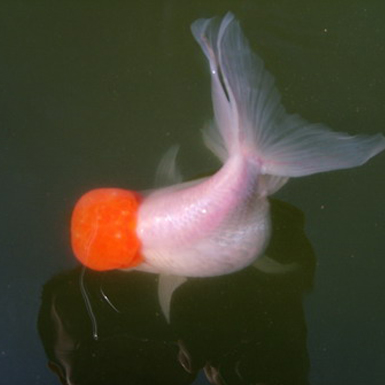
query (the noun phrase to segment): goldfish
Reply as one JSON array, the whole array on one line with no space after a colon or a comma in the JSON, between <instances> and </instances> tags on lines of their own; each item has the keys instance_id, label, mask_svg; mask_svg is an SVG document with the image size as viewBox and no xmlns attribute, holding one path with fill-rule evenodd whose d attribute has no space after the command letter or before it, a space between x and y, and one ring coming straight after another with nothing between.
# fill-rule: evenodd
<instances>
[{"instance_id":1,"label":"goldfish","mask_svg":"<svg viewBox=\"0 0 385 385\"><path fill-rule=\"evenodd\" d=\"M295 114L288 113L283 106L272 75L265 68L262 59L252 51L236 18L229 12L223 18L198 19L190 27L209 64L214 119L204 132L204 143L222 162L220 169L211 176L188 182L181 181L176 163L176 149L169 151L161 163L161 168L175 184L145 192L113 188L101 188L92 190L81 197L74 207L71 223L71 239L74 255L84 266L101 271L114 269L143 271L160 275L158 291L161 309L168 320L172 293L189 277L210 277L233 273L261 261L271 233L268 197L280 189L291 178L359 166L385 149L384 135L352 135L333 131L321 124L312 124Z\"/></svg>"}]
</instances>

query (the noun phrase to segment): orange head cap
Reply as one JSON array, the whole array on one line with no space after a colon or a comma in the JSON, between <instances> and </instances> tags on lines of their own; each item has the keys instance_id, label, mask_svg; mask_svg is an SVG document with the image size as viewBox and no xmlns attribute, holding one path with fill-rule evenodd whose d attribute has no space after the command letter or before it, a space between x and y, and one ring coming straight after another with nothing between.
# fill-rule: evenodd
<instances>
[{"instance_id":1,"label":"orange head cap","mask_svg":"<svg viewBox=\"0 0 385 385\"><path fill-rule=\"evenodd\" d=\"M74 254L81 263L94 270L105 270L127 268L134 267L143 261L140 251L140 241L136 234L137 213L141 198L139 194L133 191L113 188L102 188L93 190L83 195L77 203L72 214L71 227L71 238Z\"/></svg>"}]
</instances>

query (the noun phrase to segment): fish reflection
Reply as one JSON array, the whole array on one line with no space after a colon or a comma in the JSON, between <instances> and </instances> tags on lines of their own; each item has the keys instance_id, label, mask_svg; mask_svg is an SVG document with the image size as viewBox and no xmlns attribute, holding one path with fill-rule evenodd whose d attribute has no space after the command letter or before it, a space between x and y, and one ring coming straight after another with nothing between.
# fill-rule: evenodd
<instances>
[{"instance_id":1,"label":"fish reflection","mask_svg":"<svg viewBox=\"0 0 385 385\"><path fill-rule=\"evenodd\" d=\"M278 265L263 255L271 233L270 210L268 197L281 188L289 178L362 165L385 148L385 139L381 134L370 136L359 135L355 136L332 131L320 124L310 124L297 115L288 114L280 102L280 96L274 84L273 77L265 70L262 60L252 52L239 24L229 12L221 19L199 19L192 24L192 32L208 61L210 68L214 121L204 133L205 143L224 164L213 176L192 182L181 183L175 163L176 150L169 152L161 165L162 172L176 184L146 193L113 188L101 188L86 193L76 204L71 222L72 245L75 256L86 266L95 270L132 269L159 274L159 298L165 316L169 319L171 297L175 289L189 277L212 277L233 273L253 264L260 258L260 268L279 270Z\"/></svg>"},{"instance_id":2,"label":"fish reflection","mask_svg":"<svg viewBox=\"0 0 385 385\"><path fill-rule=\"evenodd\" d=\"M157 298L157 279L155 275L134 271L128 274L120 271L98 272L87 270L84 279L98 327L98 340L92 337L93 326L80 294L80 278L82 270L78 269L56 276L44 286L38 324L41 338L51 369L60 377L63 384L77 384L110 385L126 383L145 384L202 384L193 380L204 375L213 384L231 385L257 383L265 384L306 385L309 365L306 344L306 327L302 306L302 295L312 287L315 263L313 252L304 232L304 219L302 213L291 205L271 199L272 237L266 252L273 260L283 264L298 264L300 268L286 274L266 274L251 267L230 275L219 277L191 279L175 293L172 323L167 323L162 315Z\"/></svg>"}]
</instances>

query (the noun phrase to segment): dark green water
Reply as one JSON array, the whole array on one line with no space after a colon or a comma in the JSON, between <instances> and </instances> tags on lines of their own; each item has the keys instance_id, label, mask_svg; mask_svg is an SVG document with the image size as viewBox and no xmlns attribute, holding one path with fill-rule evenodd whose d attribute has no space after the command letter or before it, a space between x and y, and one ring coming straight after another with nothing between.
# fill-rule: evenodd
<instances>
[{"instance_id":1,"label":"dark green water","mask_svg":"<svg viewBox=\"0 0 385 385\"><path fill-rule=\"evenodd\" d=\"M120 374L129 383L208 384L201 369L208 363L220 370L222 381L230 385L256 383L309 384L315 385L364 384L379 385L385 383L385 176L385 154L380 155L361 168L312 176L291 181L275 197L298 208L277 211L278 234L272 250L279 258L298 258L306 264L305 274L275 279L248 270L228 278L190 282L176 297L174 322L168 327L158 314L153 277L134 276L128 283L119 275L86 276L103 346L92 341L92 329L78 290L79 274L69 246L69 220L74 203L82 193L97 186L115 186L140 190L152 187L156 167L164 151L177 142L181 145L180 164L187 178L215 169L219 164L203 145L199 130L211 116L210 86L206 63L188 28L193 20L233 11L241 21L246 36L275 77L288 111L297 112L310 121L326 123L334 129L352 134L385 132L385 8L380 1L209 1L129 2L88 1L13 1L0 2L0 171L2 192L0 224L0 310L0 384L47 384L60 383L47 367L48 360L37 330L42 288L50 279L44 304L49 319L56 312L66 327L64 348L72 350L71 340L84 346L71 361L81 383L113 383ZM102 301L100 286L118 306L120 316ZM42 334L49 333L53 323L43 319ZM100 369L99 382L86 376ZM132 365L118 364L125 354ZM58 341L52 338L44 343L52 348ZM148 376L138 380L144 371Z\"/></svg>"}]
</instances>

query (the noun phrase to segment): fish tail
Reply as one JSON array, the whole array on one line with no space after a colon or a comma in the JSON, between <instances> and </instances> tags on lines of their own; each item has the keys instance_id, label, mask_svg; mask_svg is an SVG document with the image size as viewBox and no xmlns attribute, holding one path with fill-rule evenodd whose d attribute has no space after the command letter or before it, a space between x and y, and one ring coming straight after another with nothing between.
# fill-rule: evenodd
<instances>
[{"instance_id":1,"label":"fish tail","mask_svg":"<svg viewBox=\"0 0 385 385\"><path fill-rule=\"evenodd\" d=\"M209 61L212 87L212 96L215 121L204 133L204 139L207 146L224 162L233 155L246 154L254 159L258 164L262 174L272 175L280 177L297 177L332 170L349 168L361 165L380 152L385 149L385 137L380 134L368 136L364 135L351 136L345 133L334 132L322 124L311 124L295 114L288 114L282 104L280 95L274 84L274 77L265 69L262 59L252 52L239 24L232 13L228 13L222 18L200 19L193 23L191 27L194 36Z\"/></svg>"}]
</instances>

